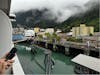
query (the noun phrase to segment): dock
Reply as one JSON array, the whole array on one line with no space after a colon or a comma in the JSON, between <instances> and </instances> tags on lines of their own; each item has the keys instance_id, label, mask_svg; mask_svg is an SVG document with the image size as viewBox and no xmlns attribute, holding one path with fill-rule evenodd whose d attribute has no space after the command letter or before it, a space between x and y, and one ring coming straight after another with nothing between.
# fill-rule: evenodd
<instances>
[{"instance_id":1,"label":"dock","mask_svg":"<svg viewBox=\"0 0 100 75\"><path fill-rule=\"evenodd\" d=\"M89 46L85 43L79 43L75 42L65 41L67 42L63 44L59 44L55 43L56 44L46 42L44 41L36 41L36 43L35 44L45 48L49 49L53 51L56 51L62 53L66 55L68 55L73 54L71 55L75 54L76 54L76 55L80 53L93 56L96 57L100 57L99 54L100 47L98 45L98 47L92 44L89 45Z\"/></svg>"},{"instance_id":2,"label":"dock","mask_svg":"<svg viewBox=\"0 0 100 75\"><path fill-rule=\"evenodd\" d=\"M14 45L16 43L23 42L27 40L25 37L24 39L20 40L13 41Z\"/></svg>"}]
</instances>

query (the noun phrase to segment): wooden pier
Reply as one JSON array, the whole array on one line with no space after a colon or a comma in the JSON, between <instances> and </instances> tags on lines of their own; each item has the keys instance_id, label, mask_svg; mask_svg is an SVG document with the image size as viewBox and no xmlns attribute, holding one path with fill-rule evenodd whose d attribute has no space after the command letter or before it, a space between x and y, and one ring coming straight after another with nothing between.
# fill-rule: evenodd
<instances>
[{"instance_id":1,"label":"wooden pier","mask_svg":"<svg viewBox=\"0 0 100 75\"><path fill-rule=\"evenodd\" d=\"M66 55L68 55L77 53L76 56L79 52L80 53L88 55L89 55L93 56L91 55L99 57L99 49L100 51L99 47L96 47L92 44L89 45L89 46L85 43L79 43L66 41L66 43L62 44L56 44L58 43L52 44L54 43L48 43L44 41L36 41L36 44L40 46L51 50L54 51L60 52ZM92 55L91 53L92 51ZM52 48L51 49L51 47L52 47Z\"/></svg>"},{"instance_id":2,"label":"wooden pier","mask_svg":"<svg viewBox=\"0 0 100 75\"><path fill-rule=\"evenodd\" d=\"M25 39L13 41L14 44L17 43L26 41L27 39L25 37Z\"/></svg>"}]
</instances>

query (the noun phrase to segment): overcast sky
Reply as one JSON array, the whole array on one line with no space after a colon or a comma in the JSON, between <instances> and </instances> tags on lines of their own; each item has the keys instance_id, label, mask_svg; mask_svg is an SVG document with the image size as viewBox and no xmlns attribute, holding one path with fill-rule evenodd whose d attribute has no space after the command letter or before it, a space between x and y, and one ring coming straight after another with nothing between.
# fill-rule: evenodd
<instances>
[{"instance_id":1,"label":"overcast sky","mask_svg":"<svg viewBox=\"0 0 100 75\"><path fill-rule=\"evenodd\" d=\"M11 12L16 12L27 11L31 9L36 9L41 11L41 10L45 9L45 8L49 10L50 11L46 11L43 15L47 17L45 18L52 19L56 19L56 22L62 22L69 18L70 17L77 14L85 12L89 9L89 6L86 6L86 4L92 1L92 2L95 1L99 1L97 0L12 0L11 7Z\"/></svg>"}]
</instances>

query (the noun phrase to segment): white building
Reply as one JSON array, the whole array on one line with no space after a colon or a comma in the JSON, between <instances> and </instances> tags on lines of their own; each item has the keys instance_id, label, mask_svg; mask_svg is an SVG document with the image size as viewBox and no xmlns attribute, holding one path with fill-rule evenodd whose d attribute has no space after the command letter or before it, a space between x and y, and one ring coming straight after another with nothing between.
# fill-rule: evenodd
<instances>
[{"instance_id":1,"label":"white building","mask_svg":"<svg viewBox=\"0 0 100 75\"><path fill-rule=\"evenodd\" d=\"M45 31L45 33L48 33L53 34L54 32L54 28L47 28Z\"/></svg>"},{"instance_id":2,"label":"white building","mask_svg":"<svg viewBox=\"0 0 100 75\"><path fill-rule=\"evenodd\" d=\"M25 36L27 37L31 37L35 36L35 32L32 30L25 30Z\"/></svg>"},{"instance_id":3,"label":"white building","mask_svg":"<svg viewBox=\"0 0 100 75\"><path fill-rule=\"evenodd\" d=\"M72 36L73 34L73 32L69 32L68 31L67 36Z\"/></svg>"},{"instance_id":4,"label":"white building","mask_svg":"<svg viewBox=\"0 0 100 75\"><path fill-rule=\"evenodd\" d=\"M45 29L40 29L40 32L45 32Z\"/></svg>"},{"instance_id":5,"label":"white building","mask_svg":"<svg viewBox=\"0 0 100 75\"><path fill-rule=\"evenodd\" d=\"M57 29L56 33L60 33L63 32L59 29Z\"/></svg>"}]
</instances>

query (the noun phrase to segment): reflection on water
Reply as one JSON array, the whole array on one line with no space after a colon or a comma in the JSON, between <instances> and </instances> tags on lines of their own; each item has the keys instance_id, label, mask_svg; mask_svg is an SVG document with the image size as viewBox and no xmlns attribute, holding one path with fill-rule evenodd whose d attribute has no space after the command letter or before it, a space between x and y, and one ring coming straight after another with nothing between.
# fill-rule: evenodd
<instances>
[{"instance_id":1,"label":"reflection on water","mask_svg":"<svg viewBox=\"0 0 100 75\"><path fill-rule=\"evenodd\" d=\"M21 45L17 45L18 50L17 55L18 53L18 57L20 61L22 66L25 73L26 74L45 74L45 70L44 59L45 56L42 49L36 48L35 48L37 52L38 53L32 54L32 52L31 51L27 51L25 47L27 46L23 45L25 46ZM68 57L62 54L58 53L52 52L52 58L54 59L55 63L54 68L52 70L52 74L74 74L73 65L74 65L71 61L71 57Z\"/></svg>"}]
</instances>

